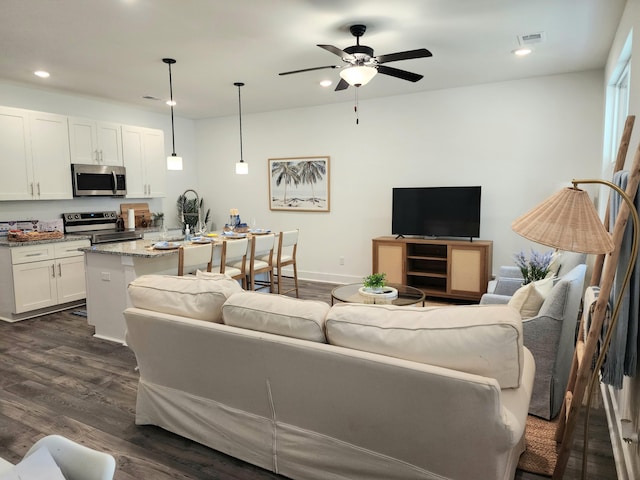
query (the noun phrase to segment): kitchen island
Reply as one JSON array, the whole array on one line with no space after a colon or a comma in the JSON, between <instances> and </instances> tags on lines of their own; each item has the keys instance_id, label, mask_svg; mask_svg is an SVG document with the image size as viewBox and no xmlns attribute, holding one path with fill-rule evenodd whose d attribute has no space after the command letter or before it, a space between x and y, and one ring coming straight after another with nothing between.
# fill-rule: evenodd
<instances>
[{"instance_id":1,"label":"kitchen island","mask_svg":"<svg viewBox=\"0 0 640 480\"><path fill-rule=\"evenodd\" d=\"M151 239L95 245L81 249L85 254L85 261L87 285L87 319L89 324L95 327L95 337L125 344L125 332L126 328L122 311L131 306L127 289L129 283L141 275L154 274L177 274L178 260L178 249L162 250L154 249ZM215 248L214 253L214 264L220 261L220 248Z\"/></svg>"}]
</instances>

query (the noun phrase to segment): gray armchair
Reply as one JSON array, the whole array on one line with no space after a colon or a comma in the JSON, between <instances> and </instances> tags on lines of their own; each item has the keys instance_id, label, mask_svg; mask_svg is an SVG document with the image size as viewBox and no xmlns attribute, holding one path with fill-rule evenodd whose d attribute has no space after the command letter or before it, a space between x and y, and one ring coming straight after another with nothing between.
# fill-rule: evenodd
<instances>
[{"instance_id":1,"label":"gray armchair","mask_svg":"<svg viewBox=\"0 0 640 480\"><path fill-rule=\"evenodd\" d=\"M575 333L583 290L587 264L579 264L563 275L555 284L541 307L537 316L523 320L523 332L524 344L532 353L536 363L536 370L532 396L528 413L547 419L553 419L560 411L570 371L575 345ZM482 297L481 304L497 303L507 303L511 296L497 295Z\"/></svg>"},{"instance_id":2,"label":"gray armchair","mask_svg":"<svg viewBox=\"0 0 640 480\"><path fill-rule=\"evenodd\" d=\"M512 295L522 286L523 278L519 268L515 266L501 266L496 277L488 283L487 293L483 295L480 304L498 304L507 303ZM566 273L570 272L575 266L586 263L586 255L581 253L569 252L562 252L558 260L559 266L556 276L560 278Z\"/></svg>"}]
</instances>

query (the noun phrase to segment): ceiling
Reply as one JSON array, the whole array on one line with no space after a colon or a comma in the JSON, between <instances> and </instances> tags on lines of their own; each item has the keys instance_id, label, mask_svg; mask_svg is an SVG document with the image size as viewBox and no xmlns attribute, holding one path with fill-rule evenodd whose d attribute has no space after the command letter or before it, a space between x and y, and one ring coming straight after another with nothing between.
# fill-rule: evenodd
<instances>
[{"instance_id":1,"label":"ceiling","mask_svg":"<svg viewBox=\"0 0 640 480\"><path fill-rule=\"evenodd\" d=\"M169 96L168 66L161 59L170 56L178 61L172 68L175 115L194 119L230 115L238 112L238 94L234 82L242 81L242 108L244 113L270 111L354 100L354 88L334 93L340 71L328 69L279 77L278 72L328 65L343 65L339 57L315 45L328 43L341 49L356 44L347 27L358 22L368 26L361 43L372 47L377 55L421 48L429 49L434 57L394 62L387 65L425 75L416 84L380 74L359 90L359 100L512 79L602 68L625 4L623 0L208 0L3 0L0 21L0 79L77 94L94 96L158 111L169 111L165 103ZM519 46L518 35L544 32L544 41L533 45L534 52L526 57L517 57L510 52ZM52 76L45 80L32 75L35 70L48 70ZM318 85L321 79L333 79L333 86L325 88ZM152 96L161 100L149 100L142 97Z\"/></svg>"}]
</instances>

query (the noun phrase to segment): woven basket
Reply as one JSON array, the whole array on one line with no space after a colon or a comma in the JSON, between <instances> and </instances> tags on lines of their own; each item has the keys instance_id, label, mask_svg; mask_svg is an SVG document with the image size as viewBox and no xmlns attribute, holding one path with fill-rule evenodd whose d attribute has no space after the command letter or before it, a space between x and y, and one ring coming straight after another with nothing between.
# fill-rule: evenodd
<instances>
[{"instance_id":1,"label":"woven basket","mask_svg":"<svg viewBox=\"0 0 640 480\"><path fill-rule=\"evenodd\" d=\"M36 241L56 239L63 238L64 234L58 231L48 232L13 232L9 231L8 234L8 240L10 241L21 242Z\"/></svg>"}]
</instances>

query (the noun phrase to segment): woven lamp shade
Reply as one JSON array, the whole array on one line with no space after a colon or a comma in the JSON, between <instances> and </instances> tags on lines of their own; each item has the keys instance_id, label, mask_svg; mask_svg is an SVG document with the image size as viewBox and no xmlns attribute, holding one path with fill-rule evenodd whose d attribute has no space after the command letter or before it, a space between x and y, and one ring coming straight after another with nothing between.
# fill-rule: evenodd
<instances>
[{"instance_id":1,"label":"woven lamp shade","mask_svg":"<svg viewBox=\"0 0 640 480\"><path fill-rule=\"evenodd\" d=\"M567 187L558 192L530 211L517 219L512 224L512 229L520 235L535 242L562 250L590 254L599 254L608 253L614 250L614 246L611 236L604 227L587 193L577 188Z\"/></svg>"}]
</instances>

